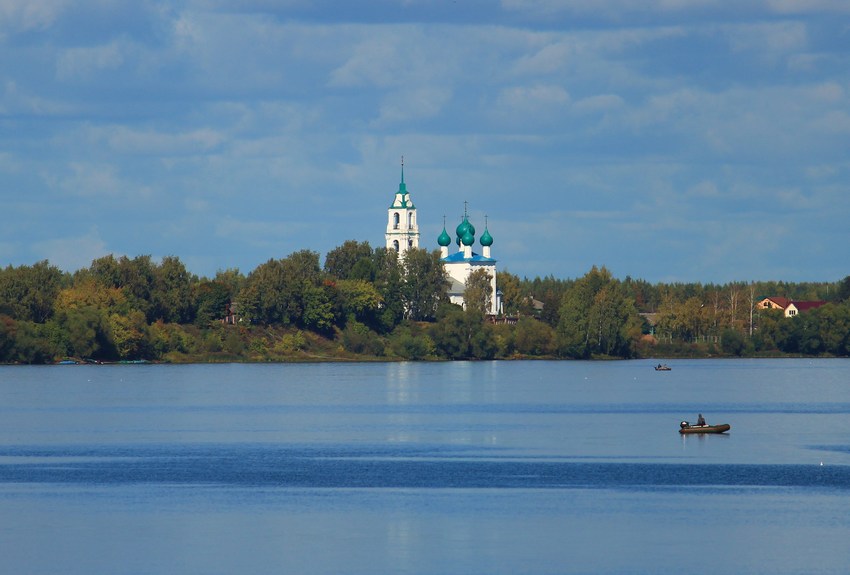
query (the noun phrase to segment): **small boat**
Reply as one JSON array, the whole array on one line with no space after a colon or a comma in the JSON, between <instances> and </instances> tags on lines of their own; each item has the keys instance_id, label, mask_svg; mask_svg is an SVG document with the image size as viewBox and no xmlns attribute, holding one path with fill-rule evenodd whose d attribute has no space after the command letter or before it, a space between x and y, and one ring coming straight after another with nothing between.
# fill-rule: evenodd
<instances>
[{"instance_id":1,"label":"small boat","mask_svg":"<svg viewBox=\"0 0 850 575\"><path fill-rule=\"evenodd\" d=\"M657 371L669 371L673 368L671 368L665 364L657 364L654 369Z\"/></svg>"},{"instance_id":2,"label":"small boat","mask_svg":"<svg viewBox=\"0 0 850 575\"><path fill-rule=\"evenodd\" d=\"M719 434L730 430L731 426L728 424L722 424L710 425L706 424L702 425L692 425L686 421L682 421L680 424L679 434L703 434L708 433Z\"/></svg>"}]
</instances>

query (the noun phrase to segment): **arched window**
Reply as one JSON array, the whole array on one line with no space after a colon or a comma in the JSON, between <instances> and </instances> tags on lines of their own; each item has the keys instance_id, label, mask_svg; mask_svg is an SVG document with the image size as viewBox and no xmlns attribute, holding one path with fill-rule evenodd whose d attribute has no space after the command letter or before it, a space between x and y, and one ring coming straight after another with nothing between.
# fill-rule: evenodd
<instances>
[{"instance_id":1,"label":"arched window","mask_svg":"<svg viewBox=\"0 0 850 575\"><path fill-rule=\"evenodd\" d=\"M399 213L397 213L397 212L393 214L393 229L399 229L400 218Z\"/></svg>"},{"instance_id":2,"label":"arched window","mask_svg":"<svg viewBox=\"0 0 850 575\"><path fill-rule=\"evenodd\" d=\"M394 240L393 242L393 246L396 252L399 252L400 248L398 240Z\"/></svg>"},{"instance_id":3,"label":"arched window","mask_svg":"<svg viewBox=\"0 0 850 575\"><path fill-rule=\"evenodd\" d=\"M413 243L414 243L412 239L409 239L408 242L408 247L411 248L413 247Z\"/></svg>"},{"instance_id":4,"label":"arched window","mask_svg":"<svg viewBox=\"0 0 850 575\"><path fill-rule=\"evenodd\" d=\"M409 229L414 227L414 214L415 213L412 212L408 213L408 225Z\"/></svg>"}]
</instances>

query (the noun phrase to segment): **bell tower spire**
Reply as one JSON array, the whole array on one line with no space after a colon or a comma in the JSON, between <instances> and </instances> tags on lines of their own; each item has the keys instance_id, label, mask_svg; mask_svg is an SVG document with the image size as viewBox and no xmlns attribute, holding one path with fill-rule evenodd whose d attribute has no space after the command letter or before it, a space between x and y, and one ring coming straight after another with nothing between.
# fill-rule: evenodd
<instances>
[{"instance_id":1,"label":"bell tower spire","mask_svg":"<svg viewBox=\"0 0 850 575\"><path fill-rule=\"evenodd\" d=\"M419 248L419 232L415 207L404 182L404 159L402 155L401 160L401 177L398 190L392 203L388 210L388 222L385 236L387 249L393 249L401 256L409 249Z\"/></svg>"}]
</instances>

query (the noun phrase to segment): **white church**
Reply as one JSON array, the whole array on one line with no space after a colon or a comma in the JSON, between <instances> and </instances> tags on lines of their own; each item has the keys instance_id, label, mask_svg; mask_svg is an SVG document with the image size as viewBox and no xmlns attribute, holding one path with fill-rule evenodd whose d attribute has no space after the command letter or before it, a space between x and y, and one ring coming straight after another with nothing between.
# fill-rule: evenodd
<instances>
[{"instance_id":1,"label":"white church","mask_svg":"<svg viewBox=\"0 0 850 575\"><path fill-rule=\"evenodd\" d=\"M465 207L461 223L457 226L455 244L459 247L455 253L449 254L452 239L447 232L444 221L443 230L437 240L441 253L441 258L450 283L448 294L451 302L464 307L464 293L467 279L475 270L484 269L491 277L491 288L490 307L487 313L494 316L501 312L501 299L496 289L496 260L491 257L491 247L494 241L485 224L485 229L479 239L481 254L475 253L473 249L476 231L469 218ZM393 249L402 257L407 250L419 248L419 231L416 208L406 187L402 162L401 180L393 201L388 210L387 228L385 236L387 249Z\"/></svg>"}]
</instances>

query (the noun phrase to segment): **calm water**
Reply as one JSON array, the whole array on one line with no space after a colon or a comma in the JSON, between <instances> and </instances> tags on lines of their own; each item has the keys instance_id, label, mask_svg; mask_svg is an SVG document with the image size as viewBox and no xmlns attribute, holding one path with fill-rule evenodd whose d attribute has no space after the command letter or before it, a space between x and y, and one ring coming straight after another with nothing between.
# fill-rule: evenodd
<instances>
[{"instance_id":1,"label":"calm water","mask_svg":"<svg viewBox=\"0 0 850 575\"><path fill-rule=\"evenodd\" d=\"M769 573L846 574L850 563L850 360L714 360L673 362L671 372L654 372L652 362L513 362L398 364L0 367L0 573L158 574L259 573L330 574ZM695 420L699 411L711 422L732 424L729 435L682 437L677 432L680 419Z\"/></svg>"}]
</instances>

